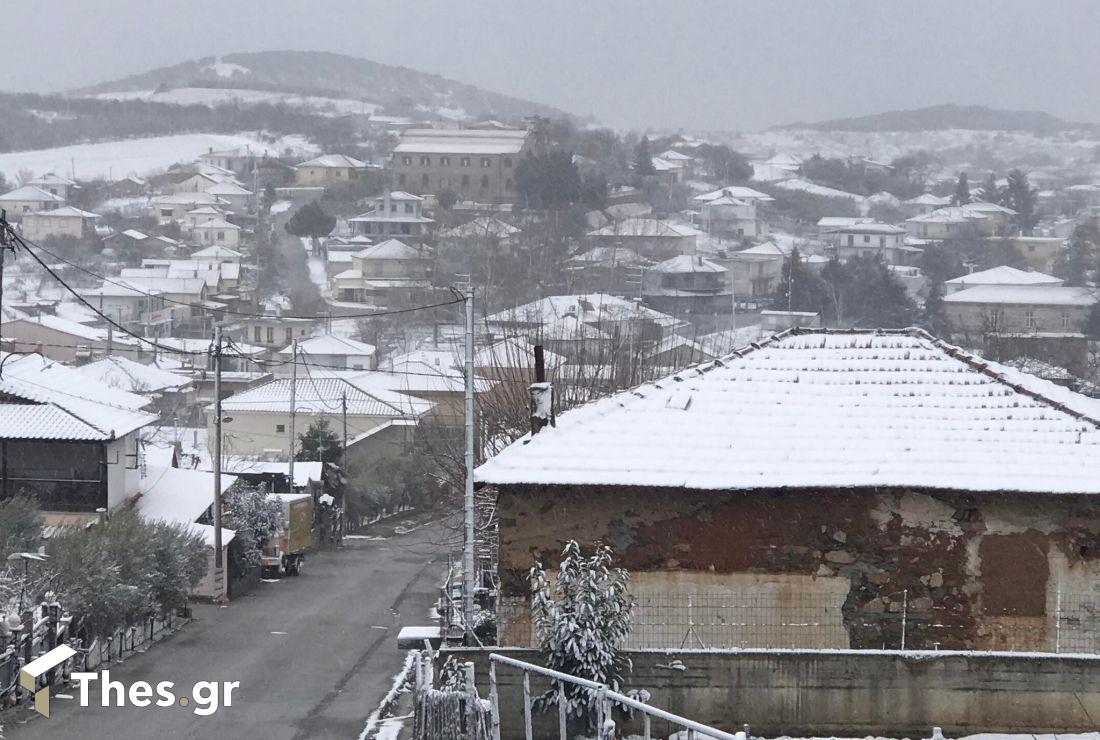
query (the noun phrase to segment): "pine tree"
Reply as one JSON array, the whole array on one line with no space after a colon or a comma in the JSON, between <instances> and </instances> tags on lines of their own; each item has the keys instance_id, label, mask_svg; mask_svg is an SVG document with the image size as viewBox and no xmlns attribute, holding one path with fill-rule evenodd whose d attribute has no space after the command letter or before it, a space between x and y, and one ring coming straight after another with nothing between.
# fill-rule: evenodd
<instances>
[{"instance_id":1,"label":"pine tree","mask_svg":"<svg viewBox=\"0 0 1100 740\"><path fill-rule=\"evenodd\" d=\"M823 313L829 303L826 288L820 277L807 269L798 250L795 246L784 264L782 278L776 295L772 302L772 310L799 311Z\"/></svg>"},{"instance_id":2,"label":"pine tree","mask_svg":"<svg viewBox=\"0 0 1100 740\"><path fill-rule=\"evenodd\" d=\"M964 205L971 202L971 197L969 187L967 172L960 172L952 202L954 206Z\"/></svg>"},{"instance_id":3,"label":"pine tree","mask_svg":"<svg viewBox=\"0 0 1100 740\"><path fill-rule=\"evenodd\" d=\"M311 423L307 430L299 436L299 449L295 456L296 461L319 461L329 463L336 463L341 459L342 449L342 443L339 437L331 428L328 419L321 418Z\"/></svg>"},{"instance_id":4,"label":"pine tree","mask_svg":"<svg viewBox=\"0 0 1100 740\"><path fill-rule=\"evenodd\" d=\"M286 223L285 228L288 233L299 237L306 236L317 238L329 235L335 226L336 218L325 212L319 202L314 201L299 208Z\"/></svg>"},{"instance_id":5,"label":"pine tree","mask_svg":"<svg viewBox=\"0 0 1100 740\"><path fill-rule=\"evenodd\" d=\"M635 148L633 170L635 175L640 177L652 175L656 172L652 163L652 155L650 149L650 143L647 136L643 136Z\"/></svg>"},{"instance_id":6,"label":"pine tree","mask_svg":"<svg viewBox=\"0 0 1100 740\"><path fill-rule=\"evenodd\" d=\"M264 211L269 211L271 207L277 200L277 196L275 188L273 184L269 183L264 187L261 200L261 209Z\"/></svg>"},{"instance_id":7,"label":"pine tree","mask_svg":"<svg viewBox=\"0 0 1100 740\"><path fill-rule=\"evenodd\" d=\"M575 676L605 684L617 691L631 663L623 651L632 626L633 601L628 592L628 574L621 568L612 568L612 551L607 546L598 546L593 556L585 557L576 541L570 540L564 547L556 581L551 581L541 563L536 562L529 575L532 594L532 615L540 650L549 668ZM565 687L569 717L592 722L595 716L595 692L568 683ZM538 700L538 707L543 710L555 705L557 686L553 687Z\"/></svg>"},{"instance_id":8,"label":"pine tree","mask_svg":"<svg viewBox=\"0 0 1100 740\"><path fill-rule=\"evenodd\" d=\"M1055 274L1063 279L1066 286L1071 287L1084 287L1097 266L1097 235L1095 227L1090 228L1086 225L1078 225L1075 229L1061 258L1055 268Z\"/></svg>"}]
</instances>

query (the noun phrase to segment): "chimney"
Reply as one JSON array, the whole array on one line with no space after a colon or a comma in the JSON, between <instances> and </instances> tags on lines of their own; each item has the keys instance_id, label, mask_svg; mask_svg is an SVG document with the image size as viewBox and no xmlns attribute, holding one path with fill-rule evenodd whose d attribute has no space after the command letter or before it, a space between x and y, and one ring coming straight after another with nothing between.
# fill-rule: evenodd
<instances>
[{"instance_id":1,"label":"chimney","mask_svg":"<svg viewBox=\"0 0 1100 740\"><path fill-rule=\"evenodd\" d=\"M545 367L543 345L535 345L534 349L535 371L535 382L529 387L531 435L535 435L545 426L554 424L553 411L553 388L551 383L545 381Z\"/></svg>"}]
</instances>

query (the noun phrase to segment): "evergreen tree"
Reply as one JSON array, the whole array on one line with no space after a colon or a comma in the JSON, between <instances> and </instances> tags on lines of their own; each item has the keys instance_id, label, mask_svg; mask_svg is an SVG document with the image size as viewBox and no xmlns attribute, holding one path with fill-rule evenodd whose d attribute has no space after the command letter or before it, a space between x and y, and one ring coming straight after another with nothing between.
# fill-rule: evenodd
<instances>
[{"instance_id":1,"label":"evergreen tree","mask_svg":"<svg viewBox=\"0 0 1100 740\"><path fill-rule=\"evenodd\" d=\"M1014 169L1008 173L1004 197L1004 205L1016 211L1015 223L1022 233L1029 234L1037 222L1037 217L1035 213L1036 200L1035 191L1029 184L1026 173L1019 169Z\"/></svg>"},{"instance_id":2,"label":"evergreen tree","mask_svg":"<svg viewBox=\"0 0 1100 740\"><path fill-rule=\"evenodd\" d=\"M954 206L964 205L971 202L971 197L970 193L967 173L964 171L959 174L958 180L952 202Z\"/></svg>"},{"instance_id":3,"label":"evergreen tree","mask_svg":"<svg viewBox=\"0 0 1100 740\"><path fill-rule=\"evenodd\" d=\"M556 579L551 581L541 563L537 562L528 574L532 595L531 609L540 651L550 669L605 684L618 691L624 674L632 665L623 650L632 625L633 601L628 592L628 574L621 568L612 568L612 551L607 546L598 546L594 554L587 557L583 555L577 542L571 539L565 546ZM594 721L596 700L595 692L572 684L565 684L569 718ZM540 710L553 706L557 696L556 685L538 699Z\"/></svg>"},{"instance_id":4,"label":"evergreen tree","mask_svg":"<svg viewBox=\"0 0 1100 740\"><path fill-rule=\"evenodd\" d=\"M995 174L991 171L982 189L982 197L983 201L987 202L1000 204L1002 197L1000 190L997 185Z\"/></svg>"},{"instance_id":5,"label":"evergreen tree","mask_svg":"<svg viewBox=\"0 0 1100 740\"><path fill-rule=\"evenodd\" d=\"M543 155L524 157L516 168L516 188L525 207L558 210L563 209L578 202L582 196L582 184L578 171L570 153L558 150Z\"/></svg>"},{"instance_id":6,"label":"evergreen tree","mask_svg":"<svg viewBox=\"0 0 1100 740\"><path fill-rule=\"evenodd\" d=\"M949 338L951 334L951 325L946 313L943 297L943 283L938 281L933 281L931 285L920 315L919 325L933 335L939 338Z\"/></svg>"},{"instance_id":7,"label":"evergreen tree","mask_svg":"<svg viewBox=\"0 0 1100 740\"><path fill-rule=\"evenodd\" d=\"M655 170L652 163L652 155L650 149L650 143L647 136L643 136L635 148L633 170L635 175L641 177L655 174Z\"/></svg>"},{"instance_id":8,"label":"evergreen tree","mask_svg":"<svg viewBox=\"0 0 1100 740\"><path fill-rule=\"evenodd\" d=\"M826 287L819 277L806 267L796 246L784 263L782 279L771 307L774 310L824 313L829 303Z\"/></svg>"},{"instance_id":9,"label":"evergreen tree","mask_svg":"<svg viewBox=\"0 0 1100 740\"><path fill-rule=\"evenodd\" d=\"M331 429L328 419L321 418L314 421L305 432L299 435L299 448L295 456L296 461L319 461L329 463L335 463L340 461L342 452L342 443L340 437Z\"/></svg>"},{"instance_id":10,"label":"evergreen tree","mask_svg":"<svg viewBox=\"0 0 1100 740\"><path fill-rule=\"evenodd\" d=\"M269 182L264 188L261 200L261 209L264 211L269 211L271 207L277 200L277 196L274 185Z\"/></svg>"},{"instance_id":11,"label":"evergreen tree","mask_svg":"<svg viewBox=\"0 0 1100 740\"><path fill-rule=\"evenodd\" d=\"M1057 276L1063 278L1067 287L1084 287L1097 267L1098 241L1097 227L1082 224L1076 227L1054 271Z\"/></svg>"},{"instance_id":12,"label":"evergreen tree","mask_svg":"<svg viewBox=\"0 0 1100 740\"><path fill-rule=\"evenodd\" d=\"M867 328L902 328L912 325L917 316L916 305L900 281L879 256L851 259L847 266L852 273L851 285L852 289L848 301L856 326Z\"/></svg>"},{"instance_id":13,"label":"evergreen tree","mask_svg":"<svg viewBox=\"0 0 1100 740\"><path fill-rule=\"evenodd\" d=\"M286 223L285 228L288 233L300 237L307 236L317 238L329 235L335 227L336 221L335 217L326 213L318 201L314 201L299 208Z\"/></svg>"}]
</instances>

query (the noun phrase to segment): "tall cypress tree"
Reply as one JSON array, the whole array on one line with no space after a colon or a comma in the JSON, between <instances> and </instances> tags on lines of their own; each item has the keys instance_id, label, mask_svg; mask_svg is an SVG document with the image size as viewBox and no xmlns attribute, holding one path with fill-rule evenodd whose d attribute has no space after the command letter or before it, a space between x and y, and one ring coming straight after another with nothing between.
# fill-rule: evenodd
<instances>
[{"instance_id":1,"label":"tall cypress tree","mask_svg":"<svg viewBox=\"0 0 1100 740\"><path fill-rule=\"evenodd\" d=\"M952 204L956 206L968 204L971 200L967 172L960 172Z\"/></svg>"},{"instance_id":2,"label":"tall cypress tree","mask_svg":"<svg viewBox=\"0 0 1100 740\"><path fill-rule=\"evenodd\" d=\"M650 143L647 136L643 136L635 148L634 165L634 173L639 176L645 176L654 174L655 170L652 163L652 155L650 149Z\"/></svg>"}]
</instances>

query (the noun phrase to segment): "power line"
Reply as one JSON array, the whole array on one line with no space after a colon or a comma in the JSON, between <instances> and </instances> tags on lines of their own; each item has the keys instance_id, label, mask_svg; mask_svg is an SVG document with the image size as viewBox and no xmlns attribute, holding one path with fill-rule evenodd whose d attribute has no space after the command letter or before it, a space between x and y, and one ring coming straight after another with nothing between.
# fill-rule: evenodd
<instances>
[{"instance_id":1,"label":"power line","mask_svg":"<svg viewBox=\"0 0 1100 740\"><path fill-rule=\"evenodd\" d=\"M167 298L162 295L145 291L130 283L126 282L124 278L115 279L97 273L53 252L37 243L28 241L21 236L15 236L26 250L34 256L39 263L43 264L30 249L30 245L57 260L102 281L163 302L211 312L253 318L282 319L306 319L313 320L333 318L372 318L409 313L417 311L444 307L461 303L465 300L454 288L448 287L454 296L452 300L431 304L406 308L349 314L337 316L314 314L276 314L245 312L227 308L218 308L195 303Z\"/></svg>"}]
</instances>

